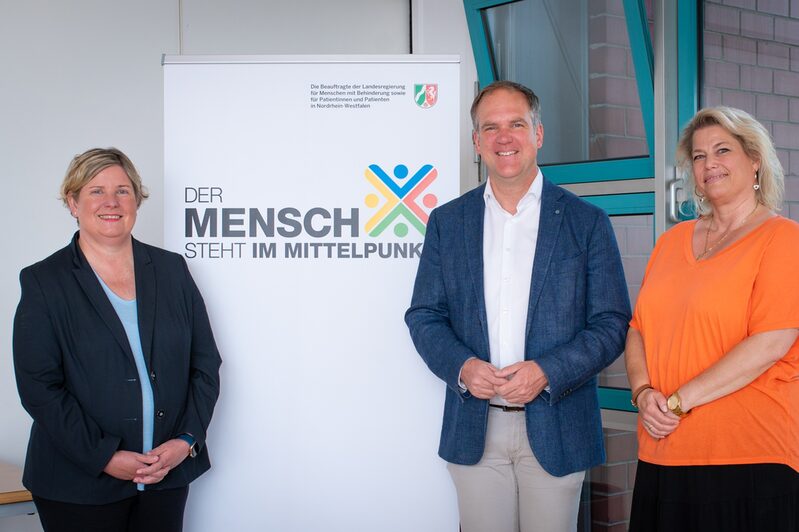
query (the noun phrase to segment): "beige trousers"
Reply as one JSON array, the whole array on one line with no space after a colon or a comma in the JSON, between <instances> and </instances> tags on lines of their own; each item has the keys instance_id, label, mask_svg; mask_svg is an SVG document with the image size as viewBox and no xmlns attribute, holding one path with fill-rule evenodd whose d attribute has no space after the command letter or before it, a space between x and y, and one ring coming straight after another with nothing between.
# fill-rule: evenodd
<instances>
[{"instance_id":1,"label":"beige trousers","mask_svg":"<svg viewBox=\"0 0 799 532\"><path fill-rule=\"evenodd\" d=\"M533 454L528 441L524 412L507 412L494 408L489 408L489 412L485 450L481 461L471 466L448 464L448 469L456 486L462 532L571 532L576 530L581 490L586 471L577 472L561 477L552 476L541 467Z\"/></svg>"}]
</instances>

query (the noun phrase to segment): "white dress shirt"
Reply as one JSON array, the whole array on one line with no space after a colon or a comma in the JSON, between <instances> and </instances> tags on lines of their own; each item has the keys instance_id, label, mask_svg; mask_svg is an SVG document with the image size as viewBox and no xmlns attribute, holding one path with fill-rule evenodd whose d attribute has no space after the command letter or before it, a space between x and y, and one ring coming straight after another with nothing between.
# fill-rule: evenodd
<instances>
[{"instance_id":1,"label":"white dress shirt","mask_svg":"<svg viewBox=\"0 0 799 532\"><path fill-rule=\"evenodd\" d=\"M485 209L483 237L484 295L487 315L490 356L491 364L500 369L525 359L525 336L532 272L540 218L543 177L540 170L526 194L519 201L516 214L511 214L502 208L494 196L489 177L484 193ZM490 402L498 404L508 404L497 395Z\"/></svg>"}]
</instances>

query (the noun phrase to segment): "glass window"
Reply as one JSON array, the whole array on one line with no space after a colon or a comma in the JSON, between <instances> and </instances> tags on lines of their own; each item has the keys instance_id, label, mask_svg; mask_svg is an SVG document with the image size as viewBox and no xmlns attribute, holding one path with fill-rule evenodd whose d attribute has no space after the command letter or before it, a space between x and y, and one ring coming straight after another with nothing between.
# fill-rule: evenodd
<instances>
[{"instance_id":1,"label":"glass window","mask_svg":"<svg viewBox=\"0 0 799 532\"><path fill-rule=\"evenodd\" d=\"M570 163L645 156L649 153L622 1L570 0L522 0L481 10L488 38L496 78L514 80L531 87L541 99L545 138L544 146L539 153L539 164Z\"/></svg>"}]
</instances>

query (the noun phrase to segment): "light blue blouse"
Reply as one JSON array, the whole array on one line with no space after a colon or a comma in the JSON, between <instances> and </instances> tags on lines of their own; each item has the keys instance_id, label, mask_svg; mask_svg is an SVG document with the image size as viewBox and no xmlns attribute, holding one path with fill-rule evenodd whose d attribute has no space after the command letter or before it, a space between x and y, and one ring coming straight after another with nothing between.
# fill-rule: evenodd
<instances>
[{"instance_id":1,"label":"light blue blouse","mask_svg":"<svg viewBox=\"0 0 799 532\"><path fill-rule=\"evenodd\" d=\"M97 277L102 287L113 306L125 330L134 358L140 382L142 397L142 405L143 443L142 454L152 450L153 442L154 420L154 401L152 388L142 349L138 324L136 299L128 301L117 296L103 281L98 275ZM137 490L144 491L144 484L137 484Z\"/></svg>"}]
</instances>

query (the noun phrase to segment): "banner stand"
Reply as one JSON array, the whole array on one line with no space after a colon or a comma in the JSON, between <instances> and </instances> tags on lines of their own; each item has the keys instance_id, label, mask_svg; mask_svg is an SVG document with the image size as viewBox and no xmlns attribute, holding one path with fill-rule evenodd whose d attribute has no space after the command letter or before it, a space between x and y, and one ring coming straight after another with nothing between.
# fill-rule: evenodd
<instances>
[{"instance_id":1,"label":"banner stand","mask_svg":"<svg viewBox=\"0 0 799 532\"><path fill-rule=\"evenodd\" d=\"M430 210L459 195L459 60L456 56L404 56L164 56L165 214L165 247L184 256L204 296L223 360L221 396L207 437L213 469L192 484L186 515L186 530L201 532L224 530L434 532L458 530L457 503L451 480L437 452L445 385L431 374L413 349L404 321Z\"/></svg>"}]
</instances>

